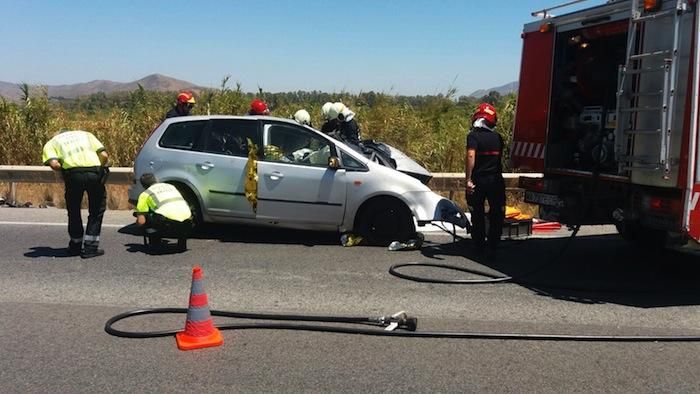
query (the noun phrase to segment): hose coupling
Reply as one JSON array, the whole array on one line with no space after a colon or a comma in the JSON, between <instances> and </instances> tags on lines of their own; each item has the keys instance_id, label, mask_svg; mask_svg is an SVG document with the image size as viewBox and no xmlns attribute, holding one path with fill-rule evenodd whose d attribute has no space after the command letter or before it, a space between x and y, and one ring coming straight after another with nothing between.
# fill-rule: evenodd
<instances>
[{"instance_id":1,"label":"hose coupling","mask_svg":"<svg viewBox=\"0 0 700 394\"><path fill-rule=\"evenodd\" d=\"M416 331L417 327L417 317L409 317L405 311L401 311L389 316L384 316L380 318L380 323L385 326L385 331L392 331L398 328L411 331Z\"/></svg>"}]
</instances>

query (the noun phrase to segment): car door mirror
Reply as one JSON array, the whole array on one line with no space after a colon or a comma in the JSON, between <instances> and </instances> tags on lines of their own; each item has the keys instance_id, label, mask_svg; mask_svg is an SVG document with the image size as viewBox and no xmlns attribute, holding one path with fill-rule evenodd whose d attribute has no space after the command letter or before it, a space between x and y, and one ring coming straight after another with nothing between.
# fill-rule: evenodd
<instances>
[{"instance_id":1,"label":"car door mirror","mask_svg":"<svg viewBox=\"0 0 700 394\"><path fill-rule=\"evenodd\" d=\"M328 167L332 169L338 169L341 167L339 158L336 156L330 156L328 160Z\"/></svg>"}]
</instances>

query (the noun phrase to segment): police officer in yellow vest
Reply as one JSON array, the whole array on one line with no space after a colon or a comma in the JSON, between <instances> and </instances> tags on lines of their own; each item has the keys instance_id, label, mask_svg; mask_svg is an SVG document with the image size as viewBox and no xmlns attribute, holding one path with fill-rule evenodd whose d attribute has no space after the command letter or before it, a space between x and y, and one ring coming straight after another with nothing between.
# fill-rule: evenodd
<instances>
[{"instance_id":1,"label":"police officer in yellow vest","mask_svg":"<svg viewBox=\"0 0 700 394\"><path fill-rule=\"evenodd\" d=\"M135 214L137 218L136 223L140 226L144 226L144 232L152 247L159 247L163 236L172 236L178 238L178 250L183 251L187 250L186 241L192 227L192 215L189 205L175 186L167 183L159 183L154 175L150 173L144 173L139 181L146 190L140 194L136 205Z\"/></svg>"},{"instance_id":2,"label":"police officer in yellow vest","mask_svg":"<svg viewBox=\"0 0 700 394\"><path fill-rule=\"evenodd\" d=\"M70 237L68 255L79 255L83 258L89 258L103 255L104 251L98 248L102 222L106 206L106 196L104 183L109 172L106 166L109 157L102 143L91 133L79 130L73 131L62 131L46 143L43 148L42 159L43 163L50 166L53 170L62 171L65 187L65 198L68 215L68 230ZM87 226L84 232L80 210L83 196L86 191L88 195L88 207L89 213Z\"/></svg>"}]
</instances>

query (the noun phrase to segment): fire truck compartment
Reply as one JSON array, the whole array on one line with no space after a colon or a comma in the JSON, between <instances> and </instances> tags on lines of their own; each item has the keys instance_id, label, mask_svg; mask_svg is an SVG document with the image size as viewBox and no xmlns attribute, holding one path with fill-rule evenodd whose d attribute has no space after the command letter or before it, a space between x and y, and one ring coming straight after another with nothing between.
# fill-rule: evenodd
<instances>
[{"instance_id":1,"label":"fire truck compartment","mask_svg":"<svg viewBox=\"0 0 700 394\"><path fill-rule=\"evenodd\" d=\"M616 118L618 67L625 62L628 22L623 20L610 23L560 32L556 35L554 56L552 88L550 107L549 132L547 138L547 155L545 159L547 167L614 174L618 171L614 151L614 135Z\"/></svg>"}]
</instances>

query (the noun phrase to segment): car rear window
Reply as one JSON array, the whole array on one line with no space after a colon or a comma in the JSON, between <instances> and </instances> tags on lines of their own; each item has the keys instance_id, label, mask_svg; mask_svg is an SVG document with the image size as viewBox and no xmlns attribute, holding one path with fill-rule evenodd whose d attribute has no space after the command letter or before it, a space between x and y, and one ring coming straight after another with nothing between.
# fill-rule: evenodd
<instances>
[{"instance_id":1,"label":"car rear window","mask_svg":"<svg viewBox=\"0 0 700 394\"><path fill-rule=\"evenodd\" d=\"M161 147L185 150L192 150L200 138L207 121L192 121L190 122L179 122L171 124L166 130L158 143Z\"/></svg>"},{"instance_id":2,"label":"car rear window","mask_svg":"<svg viewBox=\"0 0 700 394\"><path fill-rule=\"evenodd\" d=\"M202 151L206 152L234 156L247 157L248 153L248 137L255 143L258 144L261 139L257 120L231 119L213 119L206 134Z\"/></svg>"}]
</instances>

